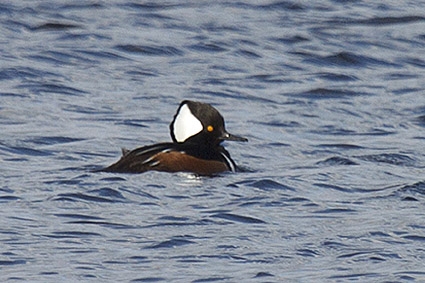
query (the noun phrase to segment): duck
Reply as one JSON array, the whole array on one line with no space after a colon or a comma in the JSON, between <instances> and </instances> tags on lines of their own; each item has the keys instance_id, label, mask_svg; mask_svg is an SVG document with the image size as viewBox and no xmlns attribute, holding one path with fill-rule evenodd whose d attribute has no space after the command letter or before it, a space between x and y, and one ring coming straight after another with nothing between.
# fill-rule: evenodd
<instances>
[{"instance_id":1,"label":"duck","mask_svg":"<svg viewBox=\"0 0 425 283\"><path fill-rule=\"evenodd\" d=\"M184 100L180 104L169 126L172 142L164 142L137 148L133 150L122 149L122 157L115 163L105 168L98 170L102 172L125 173L142 173L147 171L178 172L186 172L193 173L197 175L215 175L224 172L235 172L240 170L231 157L228 151L222 146L222 142L229 141L248 142L247 138L231 134L226 130L223 116L211 104L196 101Z\"/></svg>"}]
</instances>

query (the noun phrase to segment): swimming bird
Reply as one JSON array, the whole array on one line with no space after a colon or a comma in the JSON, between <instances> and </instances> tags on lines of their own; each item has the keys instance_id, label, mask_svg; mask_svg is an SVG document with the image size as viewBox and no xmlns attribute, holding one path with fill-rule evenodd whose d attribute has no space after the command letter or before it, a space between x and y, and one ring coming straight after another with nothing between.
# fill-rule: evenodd
<instances>
[{"instance_id":1,"label":"swimming bird","mask_svg":"<svg viewBox=\"0 0 425 283\"><path fill-rule=\"evenodd\" d=\"M230 134L226 131L223 117L216 109L209 104L195 101L183 100L180 104L174 117L169 127L171 137L173 142L160 143L141 147L131 150L122 149L122 158L115 163L99 171L107 172L128 173L140 173L152 170L168 172L190 172L199 175L214 175L222 172L229 171L235 172L238 168L228 152L221 144L224 141L248 141L246 138Z\"/></svg>"}]
</instances>

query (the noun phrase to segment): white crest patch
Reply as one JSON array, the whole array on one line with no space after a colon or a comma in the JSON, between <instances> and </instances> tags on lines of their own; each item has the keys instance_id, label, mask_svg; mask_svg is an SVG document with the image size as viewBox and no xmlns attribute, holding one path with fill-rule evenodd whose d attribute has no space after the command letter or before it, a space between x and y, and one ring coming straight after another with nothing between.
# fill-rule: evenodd
<instances>
[{"instance_id":1,"label":"white crest patch","mask_svg":"<svg viewBox=\"0 0 425 283\"><path fill-rule=\"evenodd\" d=\"M187 105L185 103L180 109L175 119L173 126L173 130L174 136L177 142L183 142L189 138L197 134L202 131L203 127L201 123L192 113Z\"/></svg>"}]
</instances>

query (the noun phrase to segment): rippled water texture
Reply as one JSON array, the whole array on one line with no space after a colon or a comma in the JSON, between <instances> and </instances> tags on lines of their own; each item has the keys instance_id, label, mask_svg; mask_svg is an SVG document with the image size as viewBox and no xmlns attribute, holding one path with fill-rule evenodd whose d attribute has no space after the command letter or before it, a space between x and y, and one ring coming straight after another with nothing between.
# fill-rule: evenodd
<instances>
[{"instance_id":1,"label":"rippled water texture","mask_svg":"<svg viewBox=\"0 0 425 283\"><path fill-rule=\"evenodd\" d=\"M425 280L425 158L424 154L425 106L425 13L423 1L336 1L151 1L2 1L0 5L0 160L0 282L61 282L397 282ZM225 143L226 148L245 172L209 178L154 172L138 175L95 173L90 171L117 161L121 147L131 148L170 140L168 126L179 103L184 98L212 103L224 115L229 132L249 137L249 143Z\"/></svg>"}]
</instances>

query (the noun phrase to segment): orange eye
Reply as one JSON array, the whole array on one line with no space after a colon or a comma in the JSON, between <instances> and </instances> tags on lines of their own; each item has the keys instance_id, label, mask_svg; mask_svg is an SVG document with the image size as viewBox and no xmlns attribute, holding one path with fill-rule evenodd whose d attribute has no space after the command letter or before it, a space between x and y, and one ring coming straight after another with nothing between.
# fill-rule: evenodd
<instances>
[{"instance_id":1,"label":"orange eye","mask_svg":"<svg viewBox=\"0 0 425 283\"><path fill-rule=\"evenodd\" d=\"M212 132L214 129L214 127L210 125L208 127L207 125L207 130L208 132Z\"/></svg>"}]
</instances>

